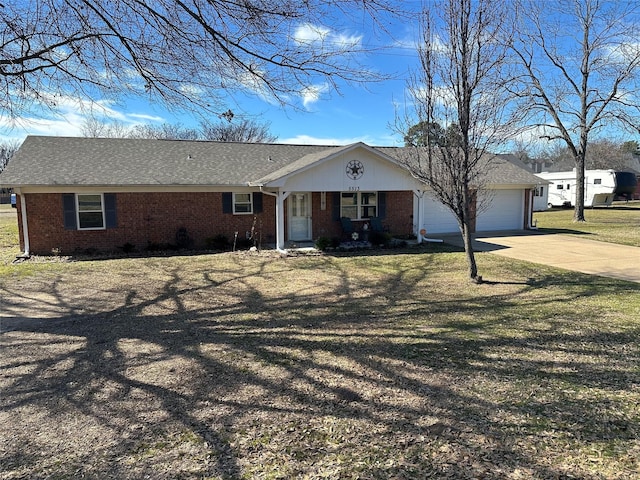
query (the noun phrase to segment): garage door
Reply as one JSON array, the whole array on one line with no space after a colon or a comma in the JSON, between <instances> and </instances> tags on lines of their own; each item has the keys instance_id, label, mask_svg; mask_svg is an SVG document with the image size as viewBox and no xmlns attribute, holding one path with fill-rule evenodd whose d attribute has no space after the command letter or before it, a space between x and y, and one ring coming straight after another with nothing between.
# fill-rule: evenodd
<instances>
[{"instance_id":1,"label":"garage door","mask_svg":"<svg viewBox=\"0 0 640 480\"><path fill-rule=\"evenodd\" d=\"M459 229L457 221L452 212L438 201L429 195L425 195L423 222L424 227L427 231L427 235L439 233L458 233Z\"/></svg>"},{"instance_id":2,"label":"garage door","mask_svg":"<svg viewBox=\"0 0 640 480\"><path fill-rule=\"evenodd\" d=\"M524 211L523 190L494 190L492 193L492 199L487 209L479 213L476 225L476 231L516 230L523 230Z\"/></svg>"}]
</instances>

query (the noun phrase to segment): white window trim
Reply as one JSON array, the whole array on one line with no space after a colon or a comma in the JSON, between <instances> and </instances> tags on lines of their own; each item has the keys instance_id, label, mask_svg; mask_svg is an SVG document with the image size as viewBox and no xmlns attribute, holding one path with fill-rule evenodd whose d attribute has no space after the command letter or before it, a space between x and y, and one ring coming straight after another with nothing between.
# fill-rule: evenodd
<instances>
[{"instance_id":1,"label":"white window trim","mask_svg":"<svg viewBox=\"0 0 640 480\"><path fill-rule=\"evenodd\" d=\"M82 231L99 230L106 230L106 217L104 197L103 193L88 193L75 194L76 210L76 221L77 229ZM80 218L80 214L79 197L82 196L90 196L100 195L101 206L102 226L100 227L91 227L85 228L81 227ZM83 213L95 213L99 210L94 210L88 211L84 210Z\"/></svg>"},{"instance_id":2,"label":"white window trim","mask_svg":"<svg viewBox=\"0 0 640 480\"><path fill-rule=\"evenodd\" d=\"M370 208L371 206L375 207L377 216L379 212L378 208L379 192L371 190L373 191L341 192L340 197L340 216L344 216L343 213L343 193L355 194L357 200L355 205L357 214L356 218L350 218L355 221L362 220L367 220L372 217L362 217L361 215L362 207L364 206L362 203L362 194L368 194L375 193L376 197L375 204L367 204ZM353 205L349 205L349 207L353 207Z\"/></svg>"},{"instance_id":3,"label":"white window trim","mask_svg":"<svg viewBox=\"0 0 640 480\"><path fill-rule=\"evenodd\" d=\"M234 215L252 215L254 211L253 198L253 194L249 193L233 192L232 195L232 210ZM251 210L248 212L240 212L236 211L236 204L249 205ZM249 194L249 202L236 202L236 195L246 195Z\"/></svg>"}]
</instances>

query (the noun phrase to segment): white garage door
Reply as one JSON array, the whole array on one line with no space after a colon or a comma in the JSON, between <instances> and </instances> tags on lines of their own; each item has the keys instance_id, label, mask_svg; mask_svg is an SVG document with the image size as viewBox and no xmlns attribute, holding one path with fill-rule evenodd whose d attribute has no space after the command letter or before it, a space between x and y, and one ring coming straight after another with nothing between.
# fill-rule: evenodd
<instances>
[{"instance_id":1,"label":"white garage door","mask_svg":"<svg viewBox=\"0 0 640 480\"><path fill-rule=\"evenodd\" d=\"M476 231L516 230L523 229L524 210L523 190L494 190L492 193L492 199L487 209L479 213L476 225Z\"/></svg>"},{"instance_id":2,"label":"white garage door","mask_svg":"<svg viewBox=\"0 0 640 480\"><path fill-rule=\"evenodd\" d=\"M450 210L432 197L427 194L425 196L423 222L424 227L427 232L427 236L439 233L459 233L459 228L456 218Z\"/></svg>"}]
</instances>

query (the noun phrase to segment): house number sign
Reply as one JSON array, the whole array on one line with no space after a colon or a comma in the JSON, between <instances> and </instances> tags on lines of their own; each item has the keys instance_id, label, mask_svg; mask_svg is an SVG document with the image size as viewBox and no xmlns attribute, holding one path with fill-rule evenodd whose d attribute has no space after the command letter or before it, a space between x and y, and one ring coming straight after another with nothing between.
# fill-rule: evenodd
<instances>
[{"instance_id":1,"label":"house number sign","mask_svg":"<svg viewBox=\"0 0 640 480\"><path fill-rule=\"evenodd\" d=\"M364 166L360 161L356 160L352 160L347 163L346 169L346 176L353 180L358 180L363 176L364 172Z\"/></svg>"}]
</instances>

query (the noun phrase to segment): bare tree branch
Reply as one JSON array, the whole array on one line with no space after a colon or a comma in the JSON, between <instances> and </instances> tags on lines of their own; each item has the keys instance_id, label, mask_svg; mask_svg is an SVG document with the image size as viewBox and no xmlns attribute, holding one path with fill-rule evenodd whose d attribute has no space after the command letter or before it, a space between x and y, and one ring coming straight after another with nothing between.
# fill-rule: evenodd
<instances>
[{"instance_id":1,"label":"bare tree branch","mask_svg":"<svg viewBox=\"0 0 640 480\"><path fill-rule=\"evenodd\" d=\"M5 4L0 10L0 110L12 116L28 111L35 103L66 95L117 97L124 93L143 94L177 107L184 107L220 113L229 94L242 91L269 97L273 102L290 103L306 87L323 81L337 88L339 81L364 82L382 78L359 62L359 55L367 50L359 36L350 37L335 29L346 27L349 20L369 18L383 26L385 16L394 14L387 0L257 0L240 2L232 0L53 0L22 0Z\"/></svg>"},{"instance_id":2,"label":"bare tree branch","mask_svg":"<svg viewBox=\"0 0 640 480\"><path fill-rule=\"evenodd\" d=\"M640 46L637 41L640 23L640 6L635 2L606 2L599 0L558 0L554 2L540 2L533 0L520 0L516 5L514 23L518 25L516 33L504 37L523 73L518 78L517 86L511 89L521 101L518 108L527 113L530 124L557 131L558 135L545 136L550 140L562 139L572 154L577 172L577 187L574 221L584 221L584 171L590 139L598 129L615 124L638 131L640 120L638 113Z\"/></svg>"}]
</instances>

